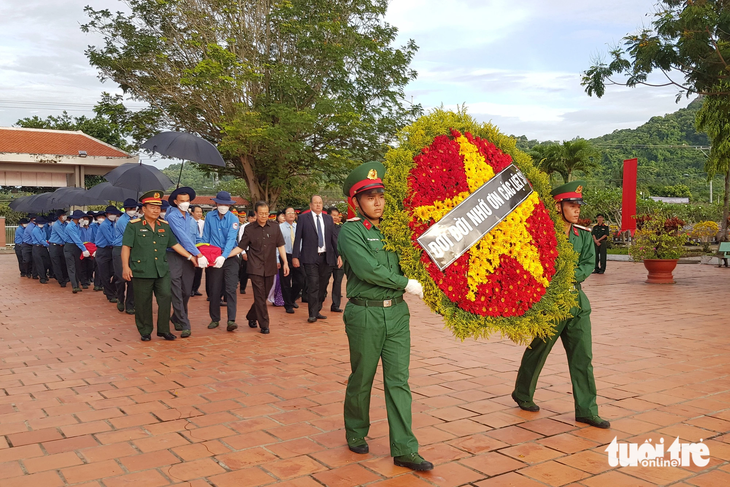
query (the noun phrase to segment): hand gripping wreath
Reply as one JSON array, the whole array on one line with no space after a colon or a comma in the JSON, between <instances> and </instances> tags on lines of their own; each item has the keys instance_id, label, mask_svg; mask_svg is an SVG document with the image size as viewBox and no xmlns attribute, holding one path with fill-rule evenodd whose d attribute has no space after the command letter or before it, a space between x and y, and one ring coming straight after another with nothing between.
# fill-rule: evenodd
<instances>
[{"instance_id":1,"label":"hand gripping wreath","mask_svg":"<svg viewBox=\"0 0 730 487\"><path fill-rule=\"evenodd\" d=\"M386 157L386 185L389 199L383 229L388 245L400 253L403 270L409 278L416 278L424 285L426 301L434 311L444 316L446 323L457 337L486 337L496 331L519 343L526 343L536 336L547 337L557 322L568 317L575 300L572 288L574 253L562 231L562 223L553 209L543 201L552 202L547 177L534 168L529 157L515 149L513 140L500 134L491 125L479 126L463 112L456 113L439 110L422 118L402 132L399 147L390 151ZM533 191L487 233L447 266L437 265L417 240L471 195L512 164L529 180Z\"/></svg>"}]
</instances>

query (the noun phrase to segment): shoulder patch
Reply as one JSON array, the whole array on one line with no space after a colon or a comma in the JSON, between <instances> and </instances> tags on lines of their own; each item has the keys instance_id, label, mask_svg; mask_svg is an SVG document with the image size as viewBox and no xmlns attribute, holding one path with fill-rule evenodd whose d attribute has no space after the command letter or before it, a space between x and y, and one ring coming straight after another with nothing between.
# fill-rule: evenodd
<instances>
[{"instance_id":1,"label":"shoulder patch","mask_svg":"<svg viewBox=\"0 0 730 487\"><path fill-rule=\"evenodd\" d=\"M348 222L355 222L360 221L360 218L358 217L354 217L349 219L345 220Z\"/></svg>"},{"instance_id":2,"label":"shoulder patch","mask_svg":"<svg viewBox=\"0 0 730 487\"><path fill-rule=\"evenodd\" d=\"M134 219L129 221L129 223L137 223L141 221L141 218L136 218Z\"/></svg>"},{"instance_id":3,"label":"shoulder patch","mask_svg":"<svg viewBox=\"0 0 730 487\"><path fill-rule=\"evenodd\" d=\"M169 223L165 220L160 218L158 218L158 222L159 221L163 223L167 224Z\"/></svg>"},{"instance_id":4,"label":"shoulder patch","mask_svg":"<svg viewBox=\"0 0 730 487\"><path fill-rule=\"evenodd\" d=\"M583 226L577 225L573 225L573 226L582 230L590 232L591 230L588 228Z\"/></svg>"},{"instance_id":5,"label":"shoulder patch","mask_svg":"<svg viewBox=\"0 0 730 487\"><path fill-rule=\"evenodd\" d=\"M369 220L365 219L363 219L362 222L366 229L370 230L372 228L372 224Z\"/></svg>"},{"instance_id":6,"label":"shoulder patch","mask_svg":"<svg viewBox=\"0 0 730 487\"><path fill-rule=\"evenodd\" d=\"M234 224L233 222L233 227L234 229L238 229L239 227L239 222L235 222Z\"/></svg>"}]
</instances>

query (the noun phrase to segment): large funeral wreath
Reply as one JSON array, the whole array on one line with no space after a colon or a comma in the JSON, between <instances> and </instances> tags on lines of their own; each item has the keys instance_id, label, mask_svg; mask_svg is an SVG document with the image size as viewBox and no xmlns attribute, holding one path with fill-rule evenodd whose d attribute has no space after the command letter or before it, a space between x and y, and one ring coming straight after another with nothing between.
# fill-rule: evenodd
<instances>
[{"instance_id":1,"label":"large funeral wreath","mask_svg":"<svg viewBox=\"0 0 730 487\"><path fill-rule=\"evenodd\" d=\"M398 145L390 150L385 157L387 198L386 212L382 225L387 247L399 253L401 265L406 276L420 281L424 286L425 301L433 311L441 314L456 338L485 338L496 332L520 344L528 343L535 337L547 338L558 321L568 318L576 300L573 290L574 266L576 255L563 232L563 225L553 205L547 176L535 168L530 157L516 148L514 139L502 134L491 124L479 124L462 110L455 112L437 109L400 131ZM425 231L471 194L510 164L515 164L531 183L534 192L465 254L441 271L416 241Z\"/></svg>"}]
</instances>

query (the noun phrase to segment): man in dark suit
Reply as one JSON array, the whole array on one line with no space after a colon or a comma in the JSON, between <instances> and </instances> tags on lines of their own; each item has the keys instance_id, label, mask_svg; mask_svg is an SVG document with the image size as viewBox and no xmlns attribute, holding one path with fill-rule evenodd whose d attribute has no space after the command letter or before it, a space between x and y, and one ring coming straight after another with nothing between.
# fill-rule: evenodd
<instances>
[{"instance_id":1,"label":"man in dark suit","mask_svg":"<svg viewBox=\"0 0 730 487\"><path fill-rule=\"evenodd\" d=\"M307 282L307 297L309 313L308 322L313 323L320 319L327 319L320 312L325 295L332 267L341 267L342 263L337 250L337 238L332 217L323 212L323 201L320 195L313 195L310 200L310 212L301 215L296 229L292 263L295 268L304 265Z\"/></svg>"}]
</instances>

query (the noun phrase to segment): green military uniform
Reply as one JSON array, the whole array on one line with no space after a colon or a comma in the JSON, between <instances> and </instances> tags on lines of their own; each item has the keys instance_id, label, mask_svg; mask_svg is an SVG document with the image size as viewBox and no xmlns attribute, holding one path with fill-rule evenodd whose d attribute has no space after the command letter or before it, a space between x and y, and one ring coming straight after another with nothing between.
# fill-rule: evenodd
<instances>
[{"instance_id":1,"label":"green military uniform","mask_svg":"<svg viewBox=\"0 0 730 487\"><path fill-rule=\"evenodd\" d=\"M601 273L605 272L606 267L606 263L608 243L608 236L610 236L610 229L608 225L600 225L596 224L591 231L592 236L597 240L606 235L606 238L600 242L600 244L595 246L596 255L595 262L595 272Z\"/></svg>"},{"instance_id":2,"label":"green military uniform","mask_svg":"<svg viewBox=\"0 0 730 487\"><path fill-rule=\"evenodd\" d=\"M368 434L370 425L369 413L371 390L378 363L382 359L385 398L390 437L390 454L395 457L418 453L418 443L412 431L411 394L408 382L409 376L410 348L409 309L403 298L404 290L408 283L400 268L398 254L383 249L383 236L380 230L365 217L349 219L342 227L338 239L338 249L343 261L347 279L346 292L349 300L343 314L350 351L351 373L348 380L344 406L344 420L348 444L352 445L354 440L361 440ZM346 196L351 197L358 188L384 187L370 182L379 181L386 169L380 163L365 163L358 168L348 177L344 188Z\"/></svg>"},{"instance_id":3,"label":"green military uniform","mask_svg":"<svg viewBox=\"0 0 730 487\"><path fill-rule=\"evenodd\" d=\"M151 335L153 329L153 315L152 296L154 292L158 305L157 334L169 333L169 325L171 309L171 286L169 269L166 249L178 243L168 223L159 218L153 227L143 218L137 218L130 221L125 230L123 237L122 245L131 248L130 267L132 271L135 303L135 322L142 337ZM161 194L161 191L145 193L141 199L143 205L149 195Z\"/></svg>"},{"instance_id":4,"label":"green military uniform","mask_svg":"<svg viewBox=\"0 0 730 487\"><path fill-rule=\"evenodd\" d=\"M581 284L592 272L595 260L594 243L589 230L572 224L568 236L569 241L579 256L575 271L574 287L578 297L578 306L570 310L572 317L557 324L555 334L546 341L536 338L524 352L512 396L524 410L539 410L533 403L533 398L540 373L551 350L558 338L561 338L567 356L572 385L576 418L595 418L606 424L598 427L608 427L608 423L598 418L597 395L592 364L592 342L590 317L591 309L590 302L581 288ZM557 201L582 201L582 182L577 181L558 187L551 193ZM529 409L522 405L530 405L535 409Z\"/></svg>"}]
</instances>

